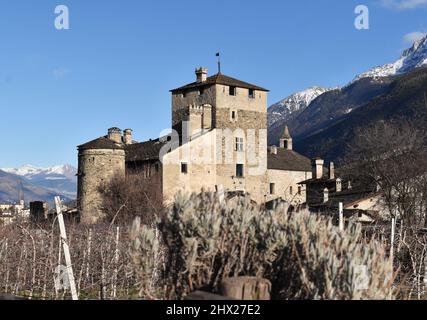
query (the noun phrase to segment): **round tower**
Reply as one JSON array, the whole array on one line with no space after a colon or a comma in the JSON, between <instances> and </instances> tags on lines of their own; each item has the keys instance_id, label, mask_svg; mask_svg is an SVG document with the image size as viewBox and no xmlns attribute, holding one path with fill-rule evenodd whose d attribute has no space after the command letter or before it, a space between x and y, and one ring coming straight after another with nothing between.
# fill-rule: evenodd
<instances>
[{"instance_id":1,"label":"round tower","mask_svg":"<svg viewBox=\"0 0 427 320\"><path fill-rule=\"evenodd\" d=\"M105 217L105 211L102 204L102 197L99 189L104 183L108 183L114 176L125 176L125 146L121 139L118 138L119 132L117 128L109 129L108 135L79 146L78 151L78 206L82 223L87 224L94 224Z\"/></svg>"}]
</instances>

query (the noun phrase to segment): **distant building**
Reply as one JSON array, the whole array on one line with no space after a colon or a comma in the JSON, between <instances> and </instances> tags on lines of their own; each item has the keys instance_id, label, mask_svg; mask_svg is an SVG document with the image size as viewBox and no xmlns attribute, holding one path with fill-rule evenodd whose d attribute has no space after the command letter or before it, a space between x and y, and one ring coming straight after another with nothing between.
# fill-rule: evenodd
<instances>
[{"instance_id":1,"label":"distant building","mask_svg":"<svg viewBox=\"0 0 427 320\"><path fill-rule=\"evenodd\" d=\"M31 221L35 222L39 222L47 220L49 211L49 207L47 203L39 201L35 201L30 203L30 215Z\"/></svg>"},{"instance_id":2,"label":"distant building","mask_svg":"<svg viewBox=\"0 0 427 320\"><path fill-rule=\"evenodd\" d=\"M22 200L17 204L0 204L0 224L9 224L13 222L18 218L24 218L24 219L29 217L29 209L28 211L23 200Z\"/></svg>"},{"instance_id":3,"label":"distant building","mask_svg":"<svg viewBox=\"0 0 427 320\"><path fill-rule=\"evenodd\" d=\"M344 215L348 221L367 223L372 223L384 219L386 216L382 193L377 191L377 185L370 183L359 183L337 177L335 173L334 163L331 162L328 170L324 170L324 160L317 158L312 160L312 164L313 178L300 182L300 186L305 186L307 194L306 202L311 212L323 214L337 214L339 209L339 204L343 203Z\"/></svg>"}]
</instances>

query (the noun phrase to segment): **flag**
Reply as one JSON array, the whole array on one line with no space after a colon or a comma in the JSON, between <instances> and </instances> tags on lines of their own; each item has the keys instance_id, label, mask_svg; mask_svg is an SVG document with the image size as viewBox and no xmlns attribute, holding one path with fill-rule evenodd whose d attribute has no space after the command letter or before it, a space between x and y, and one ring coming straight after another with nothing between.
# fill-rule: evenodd
<instances>
[{"instance_id":1,"label":"flag","mask_svg":"<svg viewBox=\"0 0 427 320\"><path fill-rule=\"evenodd\" d=\"M217 54L216 52L216 56L219 57L220 55L219 51Z\"/></svg>"}]
</instances>

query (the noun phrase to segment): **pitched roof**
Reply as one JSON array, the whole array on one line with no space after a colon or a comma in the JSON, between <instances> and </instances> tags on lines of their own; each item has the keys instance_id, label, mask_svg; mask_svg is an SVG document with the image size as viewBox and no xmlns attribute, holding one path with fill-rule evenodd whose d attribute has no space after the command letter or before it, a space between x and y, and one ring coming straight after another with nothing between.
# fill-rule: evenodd
<instances>
[{"instance_id":1,"label":"pitched roof","mask_svg":"<svg viewBox=\"0 0 427 320\"><path fill-rule=\"evenodd\" d=\"M130 145L126 145L125 152L126 150L126 162L140 161L153 160L158 160L160 154L161 148L168 142L162 142L158 139L154 140L150 140L145 142L132 144Z\"/></svg>"},{"instance_id":2,"label":"pitched roof","mask_svg":"<svg viewBox=\"0 0 427 320\"><path fill-rule=\"evenodd\" d=\"M285 126L284 132L281 138L284 139L290 139L292 138L290 134L290 132L288 126Z\"/></svg>"},{"instance_id":3,"label":"pitched roof","mask_svg":"<svg viewBox=\"0 0 427 320\"><path fill-rule=\"evenodd\" d=\"M319 201L319 203L310 205L310 207L320 207L332 209L337 209L340 202L344 204L344 209L357 209L355 208L350 208L358 204L358 203L362 201L373 197L377 197L382 195L382 193L373 191L359 189L355 190L346 190L339 192L329 193L329 200L325 203Z\"/></svg>"},{"instance_id":4,"label":"pitched roof","mask_svg":"<svg viewBox=\"0 0 427 320\"><path fill-rule=\"evenodd\" d=\"M98 149L124 149L124 145L121 143L116 143L104 136L91 141L86 143L79 146L78 147L79 150Z\"/></svg>"},{"instance_id":5,"label":"pitched roof","mask_svg":"<svg viewBox=\"0 0 427 320\"><path fill-rule=\"evenodd\" d=\"M300 171L307 172L311 172L312 168L311 167L311 160L308 158L294 151L281 148L277 148L277 154L268 153L268 169L277 170Z\"/></svg>"},{"instance_id":6,"label":"pitched roof","mask_svg":"<svg viewBox=\"0 0 427 320\"><path fill-rule=\"evenodd\" d=\"M173 92L177 92L195 88L209 86L209 85L218 84L238 87L251 89L268 92L269 90L263 88L246 82L241 81L237 79L218 73L216 74L207 78L206 81L200 82L194 82L178 88L170 90Z\"/></svg>"}]
</instances>

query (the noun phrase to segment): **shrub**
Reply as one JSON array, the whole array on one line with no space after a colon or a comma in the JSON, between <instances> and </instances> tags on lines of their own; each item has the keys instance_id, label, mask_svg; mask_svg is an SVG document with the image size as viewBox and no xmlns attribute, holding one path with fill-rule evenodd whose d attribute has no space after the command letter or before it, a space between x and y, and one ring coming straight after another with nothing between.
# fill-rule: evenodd
<instances>
[{"instance_id":1,"label":"shrub","mask_svg":"<svg viewBox=\"0 0 427 320\"><path fill-rule=\"evenodd\" d=\"M258 276L268 278L273 284L272 295L273 299L382 299L392 297L392 267L383 245L375 241L362 241L361 227L352 225L342 233L333 224L331 219L319 217L306 211L289 214L286 207L280 207L272 211L266 211L253 204L246 198L237 198L231 201L220 201L216 194L203 193L189 196L178 195L174 203L168 211L165 218L157 221L153 228L135 228L132 237L134 245L131 253L141 279L141 294L147 296L147 291L158 298L181 299L193 290L203 289L215 292L222 279L233 276ZM147 275L157 274L154 286L163 290L154 292L147 287ZM367 271L367 277L360 276L360 271Z\"/></svg>"}]
</instances>

